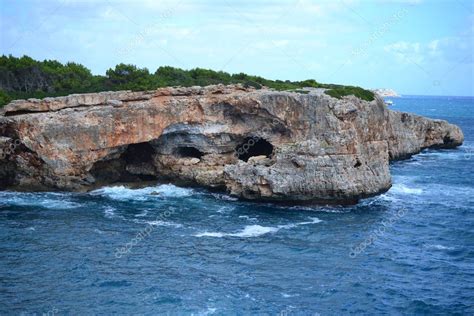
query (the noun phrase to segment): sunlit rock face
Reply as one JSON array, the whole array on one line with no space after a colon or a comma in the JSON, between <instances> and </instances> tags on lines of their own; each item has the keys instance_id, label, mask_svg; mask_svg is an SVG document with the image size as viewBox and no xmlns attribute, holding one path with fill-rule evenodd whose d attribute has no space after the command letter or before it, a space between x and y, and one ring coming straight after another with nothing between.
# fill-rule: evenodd
<instances>
[{"instance_id":1,"label":"sunlit rock face","mask_svg":"<svg viewBox=\"0 0 474 316\"><path fill-rule=\"evenodd\" d=\"M337 99L324 94L324 89L314 89L307 93L280 92L266 89L256 90L235 86L217 86L182 88L163 88L153 91L135 92L125 91L75 95L65 97L13 101L0 111L0 147L4 149L0 159L0 187L4 189L37 190L68 190L81 191L116 182L168 181L181 185L194 185L225 190L240 198L292 202L348 203L386 191L391 185L389 160L404 158L428 147L440 147L451 148L462 144L463 134L459 128L446 122L388 110L380 98L367 102L352 96Z\"/></svg>"}]
</instances>

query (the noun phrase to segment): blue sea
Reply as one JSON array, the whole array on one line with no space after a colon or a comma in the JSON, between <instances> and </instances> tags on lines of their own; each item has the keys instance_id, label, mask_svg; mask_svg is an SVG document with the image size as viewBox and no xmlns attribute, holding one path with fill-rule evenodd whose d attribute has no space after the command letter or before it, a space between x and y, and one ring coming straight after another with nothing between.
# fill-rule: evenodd
<instances>
[{"instance_id":1,"label":"blue sea","mask_svg":"<svg viewBox=\"0 0 474 316\"><path fill-rule=\"evenodd\" d=\"M455 150L426 150L410 159L392 163L393 187L385 194L365 200L354 206L295 207L239 201L227 195L194 188L181 188L166 183L138 189L130 189L122 186L106 187L87 193L30 193L0 192L0 315L158 315L343 315L348 314L393 315L474 315L474 99L465 97L438 97L408 96L393 99L392 109L448 120L460 126L465 134L465 145Z\"/></svg>"}]
</instances>

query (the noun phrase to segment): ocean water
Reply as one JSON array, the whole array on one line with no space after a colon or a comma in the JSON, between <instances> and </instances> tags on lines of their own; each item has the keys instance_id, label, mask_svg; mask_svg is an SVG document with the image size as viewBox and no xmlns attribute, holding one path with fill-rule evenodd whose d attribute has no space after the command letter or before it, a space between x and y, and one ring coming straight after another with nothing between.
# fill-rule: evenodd
<instances>
[{"instance_id":1,"label":"ocean water","mask_svg":"<svg viewBox=\"0 0 474 316\"><path fill-rule=\"evenodd\" d=\"M465 144L456 150L428 150L408 160L392 163L393 188L385 194L361 201L358 205L347 207L289 207L239 201L227 195L163 184L135 190L119 186L103 188L89 193L30 193L0 192L0 314L27 315L129 314L146 315L341 315L345 314L474 315L474 99L455 97L405 97L395 100L394 109L448 120L461 126L465 134Z\"/></svg>"}]
</instances>

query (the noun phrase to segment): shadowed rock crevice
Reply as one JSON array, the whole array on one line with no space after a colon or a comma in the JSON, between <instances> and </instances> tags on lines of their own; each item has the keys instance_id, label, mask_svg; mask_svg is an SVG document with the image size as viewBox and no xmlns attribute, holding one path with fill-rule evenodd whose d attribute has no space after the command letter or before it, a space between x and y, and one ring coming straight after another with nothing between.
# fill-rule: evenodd
<instances>
[{"instance_id":1,"label":"shadowed rock crevice","mask_svg":"<svg viewBox=\"0 0 474 316\"><path fill-rule=\"evenodd\" d=\"M140 180L150 181L156 179L156 172L155 167L153 161L155 150L147 141L143 143L133 144L128 146L126 150L122 155L121 159L125 160L125 169L128 174L132 175L132 178L136 177Z\"/></svg>"},{"instance_id":2,"label":"shadowed rock crevice","mask_svg":"<svg viewBox=\"0 0 474 316\"><path fill-rule=\"evenodd\" d=\"M15 171L16 167L14 163L10 161L6 161L2 163L0 163L0 189L5 189L13 185L14 185Z\"/></svg>"},{"instance_id":3,"label":"shadowed rock crevice","mask_svg":"<svg viewBox=\"0 0 474 316\"><path fill-rule=\"evenodd\" d=\"M89 181L96 185L110 184L125 180L125 173L126 175L125 166L125 161L122 159L113 159L109 160L99 161L94 163L90 171L90 175L94 178Z\"/></svg>"},{"instance_id":4,"label":"shadowed rock crevice","mask_svg":"<svg viewBox=\"0 0 474 316\"><path fill-rule=\"evenodd\" d=\"M153 159L155 152L154 148L147 142L128 145L120 156L116 158L102 160L95 163L89 172L93 176L95 185L122 182L151 181L157 179L157 174L154 166Z\"/></svg>"},{"instance_id":5,"label":"shadowed rock crevice","mask_svg":"<svg viewBox=\"0 0 474 316\"><path fill-rule=\"evenodd\" d=\"M176 153L179 157L186 158L195 158L199 159L205 154L201 152L201 151L194 147L187 146L183 147L179 147L176 149Z\"/></svg>"},{"instance_id":6,"label":"shadowed rock crevice","mask_svg":"<svg viewBox=\"0 0 474 316\"><path fill-rule=\"evenodd\" d=\"M264 156L270 159L273 153L273 145L266 140L262 138L256 137L246 137L241 144L236 147L235 150L239 159L246 162L252 157L260 156Z\"/></svg>"},{"instance_id":7,"label":"shadowed rock crevice","mask_svg":"<svg viewBox=\"0 0 474 316\"><path fill-rule=\"evenodd\" d=\"M356 163L354 165L355 168L359 168L362 164L359 159L356 159Z\"/></svg>"},{"instance_id":8,"label":"shadowed rock crevice","mask_svg":"<svg viewBox=\"0 0 474 316\"><path fill-rule=\"evenodd\" d=\"M142 143L134 144L129 145L123 154L121 158L124 159L125 163L128 165L148 164L152 164L153 158L154 153L155 155L155 149L147 142Z\"/></svg>"}]
</instances>

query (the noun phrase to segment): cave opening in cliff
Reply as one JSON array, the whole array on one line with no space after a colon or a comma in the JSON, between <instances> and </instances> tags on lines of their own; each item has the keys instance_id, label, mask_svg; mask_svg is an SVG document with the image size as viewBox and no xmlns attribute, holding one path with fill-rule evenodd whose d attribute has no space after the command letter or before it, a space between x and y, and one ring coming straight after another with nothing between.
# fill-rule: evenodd
<instances>
[{"instance_id":1,"label":"cave opening in cliff","mask_svg":"<svg viewBox=\"0 0 474 316\"><path fill-rule=\"evenodd\" d=\"M156 172L155 167L153 161L153 157L155 153L155 149L147 142L142 143L132 144L127 147L126 151L122 154L121 158L125 163L125 173L124 178L130 181L138 180L149 181L156 179Z\"/></svg>"},{"instance_id":2,"label":"cave opening in cliff","mask_svg":"<svg viewBox=\"0 0 474 316\"><path fill-rule=\"evenodd\" d=\"M176 151L179 156L183 158L198 158L200 159L204 154L204 153L194 147L179 147Z\"/></svg>"},{"instance_id":3,"label":"cave opening in cliff","mask_svg":"<svg viewBox=\"0 0 474 316\"><path fill-rule=\"evenodd\" d=\"M153 156L155 152L154 148L149 144L149 143L146 142L142 143L132 144L127 147L126 151L122 154L121 158L123 158L126 164L135 164L152 163L153 159Z\"/></svg>"},{"instance_id":4,"label":"cave opening in cliff","mask_svg":"<svg viewBox=\"0 0 474 316\"><path fill-rule=\"evenodd\" d=\"M119 157L111 159L96 162L90 171L91 175L95 178L96 183L132 182L148 181L157 180L156 171L153 162L153 156L155 152L154 148L148 143L130 144L123 153Z\"/></svg>"},{"instance_id":5,"label":"cave opening in cliff","mask_svg":"<svg viewBox=\"0 0 474 316\"><path fill-rule=\"evenodd\" d=\"M248 137L243 140L243 142L235 148L235 150L239 159L247 162L250 157L259 156L265 156L269 159L273 153L273 145L265 139L257 137Z\"/></svg>"}]
</instances>

